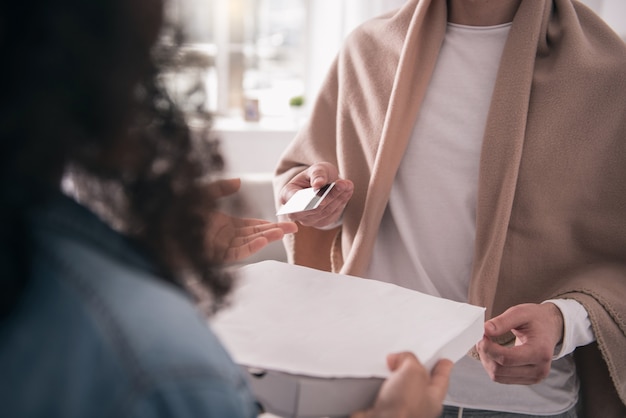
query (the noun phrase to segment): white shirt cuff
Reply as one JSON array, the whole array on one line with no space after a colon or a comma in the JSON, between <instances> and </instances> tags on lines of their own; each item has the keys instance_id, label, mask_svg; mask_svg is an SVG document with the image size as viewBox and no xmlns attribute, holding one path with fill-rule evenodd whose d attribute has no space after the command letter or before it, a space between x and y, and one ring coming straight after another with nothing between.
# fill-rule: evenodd
<instances>
[{"instance_id":1,"label":"white shirt cuff","mask_svg":"<svg viewBox=\"0 0 626 418\"><path fill-rule=\"evenodd\" d=\"M595 340L595 337L588 314L584 306L577 301L572 299L552 299L542 303L550 302L558 307L563 317L564 325L563 338L561 344L556 347L553 361L561 358L573 352L577 347L589 344Z\"/></svg>"}]
</instances>

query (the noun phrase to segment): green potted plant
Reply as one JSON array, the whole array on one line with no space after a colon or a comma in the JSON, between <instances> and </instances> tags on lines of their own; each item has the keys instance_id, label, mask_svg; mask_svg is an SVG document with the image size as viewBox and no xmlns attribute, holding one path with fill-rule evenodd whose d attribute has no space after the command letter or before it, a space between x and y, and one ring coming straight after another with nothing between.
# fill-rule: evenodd
<instances>
[{"instance_id":1,"label":"green potted plant","mask_svg":"<svg viewBox=\"0 0 626 418\"><path fill-rule=\"evenodd\" d=\"M305 99L303 95L298 95L290 98L289 100L289 104L294 121L294 123L297 128L301 126L305 118L305 110L304 106L305 102Z\"/></svg>"},{"instance_id":2,"label":"green potted plant","mask_svg":"<svg viewBox=\"0 0 626 418\"><path fill-rule=\"evenodd\" d=\"M289 103L290 107L293 108L301 108L304 104L304 96L300 95L296 96L294 96L290 98Z\"/></svg>"}]
</instances>

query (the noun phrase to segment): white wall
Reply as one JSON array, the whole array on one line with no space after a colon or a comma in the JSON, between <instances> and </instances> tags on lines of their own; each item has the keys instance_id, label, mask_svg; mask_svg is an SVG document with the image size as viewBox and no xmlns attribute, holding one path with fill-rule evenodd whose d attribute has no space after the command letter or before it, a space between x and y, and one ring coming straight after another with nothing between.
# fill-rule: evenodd
<instances>
[{"instance_id":1,"label":"white wall","mask_svg":"<svg viewBox=\"0 0 626 418\"><path fill-rule=\"evenodd\" d=\"M283 151L291 141L297 132L287 121L281 119L276 121L273 125L283 124L287 126L274 126L246 123L236 120L217 123L213 133L219 138L221 151L224 156L226 165L225 169L228 174L272 173ZM237 125L235 126L224 126L226 125Z\"/></svg>"}]
</instances>

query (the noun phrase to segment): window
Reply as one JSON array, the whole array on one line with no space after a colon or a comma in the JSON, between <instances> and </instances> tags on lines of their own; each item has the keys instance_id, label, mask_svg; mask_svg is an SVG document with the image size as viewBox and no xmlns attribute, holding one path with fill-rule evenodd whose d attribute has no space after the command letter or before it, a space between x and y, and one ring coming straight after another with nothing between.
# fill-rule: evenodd
<instances>
[{"instance_id":1,"label":"window","mask_svg":"<svg viewBox=\"0 0 626 418\"><path fill-rule=\"evenodd\" d=\"M330 65L347 33L355 26L366 19L401 6L406 0L169 0L168 11L169 17L184 29L187 43L184 50L196 70L175 80L176 90L184 91L200 83L205 91L206 109L224 117L241 118L246 100L258 101L258 110L263 118L277 116L292 118L289 102L292 97L305 96L304 110L313 101Z\"/></svg>"},{"instance_id":2,"label":"window","mask_svg":"<svg viewBox=\"0 0 626 418\"><path fill-rule=\"evenodd\" d=\"M189 83L201 83L205 92L207 110L225 116L240 115L246 101L254 100L261 115L280 116L288 112L290 98L304 94L306 61L306 0L173 0L168 7L169 16L184 29L186 39L183 53L186 58L193 61L194 74L184 74L176 82L177 90L186 89Z\"/></svg>"}]
</instances>

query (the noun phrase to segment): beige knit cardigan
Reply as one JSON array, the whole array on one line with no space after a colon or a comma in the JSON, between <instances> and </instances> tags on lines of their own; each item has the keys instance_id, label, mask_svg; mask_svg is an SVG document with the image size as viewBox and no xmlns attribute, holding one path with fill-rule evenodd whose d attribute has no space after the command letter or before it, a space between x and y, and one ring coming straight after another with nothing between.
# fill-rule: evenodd
<instances>
[{"instance_id":1,"label":"beige knit cardigan","mask_svg":"<svg viewBox=\"0 0 626 418\"><path fill-rule=\"evenodd\" d=\"M480 162L475 256L469 294L470 303L487 307L487 317L496 316L512 305L555 298L572 298L586 306L598 342L576 350L586 416L594 418L626 417L626 208L626 44L586 7L574 0L523 0L516 14L502 58L489 113ZM284 153L276 170L275 191L313 162L326 161L336 164L342 176L355 182L355 193L345 210L342 228L328 232L304 227L286 243L291 262L358 276L366 271L378 229L395 176L426 90L446 28L448 3L443 0L408 0L403 8L365 23L350 35L330 71L307 124Z\"/></svg>"}]
</instances>

